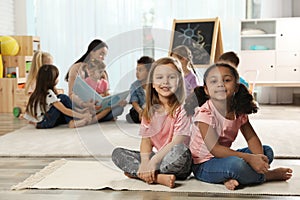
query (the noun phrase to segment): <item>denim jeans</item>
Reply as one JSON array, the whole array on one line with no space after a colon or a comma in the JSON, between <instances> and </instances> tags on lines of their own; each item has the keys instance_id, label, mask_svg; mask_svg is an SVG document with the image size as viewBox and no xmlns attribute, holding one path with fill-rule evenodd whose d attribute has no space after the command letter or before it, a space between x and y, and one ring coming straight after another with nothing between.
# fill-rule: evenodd
<instances>
[{"instance_id":1,"label":"denim jeans","mask_svg":"<svg viewBox=\"0 0 300 200\"><path fill-rule=\"evenodd\" d=\"M118 116L119 116L123 113L124 109L124 107L120 106L115 106L117 107L113 107L111 111L104 117L103 118L98 120L98 122L101 122L110 121L117 117Z\"/></svg>"},{"instance_id":2,"label":"denim jeans","mask_svg":"<svg viewBox=\"0 0 300 200\"><path fill-rule=\"evenodd\" d=\"M245 185L258 184L265 182L265 174L260 174L253 170L251 166L248 164L241 158L234 156L224 158L212 158L212 159L200 164L193 164L192 168L195 178L202 181L210 183L222 183L229 179L234 179L238 181L241 185ZM266 145L263 146L264 154L269 158L269 165L273 160L274 156L272 148ZM252 153L248 148L243 148L236 151L247 153Z\"/></svg>"},{"instance_id":3,"label":"denim jeans","mask_svg":"<svg viewBox=\"0 0 300 200\"><path fill-rule=\"evenodd\" d=\"M52 105L48 112L46 112L42 121L37 123L36 128L42 129L51 128L52 128L61 124L68 124L73 118L65 115L56 108L53 106ZM63 94L59 94L57 97L59 98L61 103L66 107L70 109L72 109L72 104L71 100L67 95Z\"/></svg>"},{"instance_id":4,"label":"denim jeans","mask_svg":"<svg viewBox=\"0 0 300 200\"><path fill-rule=\"evenodd\" d=\"M158 167L159 173L164 174L174 174L177 179L185 180L191 173L191 169L192 161L191 153L187 146L183 144L178 144L173 146L163 159ZM128 173L132 176L137 177L137 173L141 162L140 153L139 151L135 151L122 148L115 148L112 154L112 159L116 166L117 166L123 171ZM155 155L152 151L151 157Z\"/></svg>"}]
</instances>

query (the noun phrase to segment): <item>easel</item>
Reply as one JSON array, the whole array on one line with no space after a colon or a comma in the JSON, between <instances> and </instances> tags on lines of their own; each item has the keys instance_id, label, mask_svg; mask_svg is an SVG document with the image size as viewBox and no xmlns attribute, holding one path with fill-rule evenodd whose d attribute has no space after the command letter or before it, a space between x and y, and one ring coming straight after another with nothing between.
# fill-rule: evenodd
<instances>
[{"instance_id":1,"label":"easel","mask_svg":"<svg viewBox=\"0 0 300 200\"><path fill-rule=\"evenodd\" d=\"M173 24L173 28L170 45L170 53L172 49L179 45L186 45L192 52L194 58L193 61L195 67L207 67L215 62L218 58L223 52L223 47L220 21L218 17L214 18L208 19L182 20L178 20L174 19Z\"/></svg>"},{"instance_id":2,"label":"easel","mask_svg":"<svg viewBox=\"0 0 300 200\"><path fill-rule=\"evenodd\" d=\"M216 21L217 38L215 49L215 53L213 61L216 62L218 59L223 53L223 44L221 30L221 24L219 18L216 18L217 23Z\"/></svg>"}]
</instances>

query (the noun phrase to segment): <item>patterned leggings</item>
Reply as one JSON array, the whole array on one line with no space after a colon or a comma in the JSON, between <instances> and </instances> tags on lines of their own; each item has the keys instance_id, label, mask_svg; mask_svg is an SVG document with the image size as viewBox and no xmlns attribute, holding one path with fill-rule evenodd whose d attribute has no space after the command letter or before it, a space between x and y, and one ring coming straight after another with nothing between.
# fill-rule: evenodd
<instances>
[{"instance_id":1,"label":"patterned leggings","mask_svg":"<svg viewBox=\"0 0 300 200\"><path fill-rule=\"evenodd\" d=\"M183 144L177 144L171 148L170 152L168 152L161 162L159 166L159 173L164 174L174 174L177 179L184 180L190 175L191 171L192 160L191 153L187 146ZM122 148L115 148L112 154L112 160L115 164L117 166L123 171L130 174L132 176L137 177L137 174L141 160L139 151L130 150ZM156 154L152 152L150 158Z\"/></svg>"}]
</instances>

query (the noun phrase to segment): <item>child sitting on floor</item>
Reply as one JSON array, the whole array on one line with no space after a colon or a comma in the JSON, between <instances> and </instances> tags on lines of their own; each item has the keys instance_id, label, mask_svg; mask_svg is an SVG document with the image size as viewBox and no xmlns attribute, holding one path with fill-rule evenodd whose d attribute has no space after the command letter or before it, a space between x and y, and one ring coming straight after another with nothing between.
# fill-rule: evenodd
<instances>
[{"instance_id":1,"label":"child sitting on floor","mask_svg":"<svg viewBox=\"0 0 300 200\"><path fill-rule=\"evenodd\" d=\"M246 86L239 83L239 76L235 67L225 63L218 63L209 67L206 71L203 78L204 86L195 88L194 93L196 95L191 95L186 101L185 107L188 114L194 114L194 122L192 126L192 133L190 145L190 149L193 157L193 173L196 179L210 183L217 183L224 184L227 189L232 190L236 189L239 185L246 185L261 184L268 181L286 181L292 177L292 169L288 168L276 168L270 171L270 165L275 157L271 146L263 145L252 126L247 114L256 113L258 108ZM247 143L247 147L235 150L231 148L232 143L234 142L239 132L243 135Z\"/></svg>"},{"instance_id":2,"label":"child sitting on floor","mask_svg":"<svg viewBox=\"0 0 300 200\"><path fill-rule=\"evenodd\" d=\"M36 80L39 68L43 65L49 64L53 64L53 58L51 54L47 52L39 51L35 51L34 55L33 56L29 73L26 81L25 90L25 94L30 94L34 91L36 84Z\"/></svg>"},{"instance_id":3,"label":"child sitting on floor","mask_svg":"<svg viewBox=\"0 0 300 200\"><path fill-rule=\"evenodd\" d=\"M218 63L226 63L234 67L238 68L239 62L240 62L239 58L236 53L232 52L234 51L228 51L230 52L226 52L221 55L218 59ZM239 82L243 84L248 88L249 88L249 84L244 78L240 76L239 81Z\"/></svg>"},{"instance_id":4,"label":"child sitting on floor","mask_svg":"<svg viewBox=\"0 0 300 200\"><path fill-rule=\"evenodd\" d=\"M63 94L58 95L55 86L57 85L59 72L56 66L52 65L43 65L38 71L35 90L34 90L29 99L24 118L26 119L37 128L43 129L48 128L52 128L61 124L68 124L70 128L80 127L86 125L90 123L92 119L92 115L89 113L88 109L82 110L79 112L72 110L72 103L70 99L67 95Z\"/></svg>"},{"instance_id":5,"label":"child sitting on floor","mask_svg":"<svg viewBox=\"0 0 300 200\"><path fill-rule=\"evenodd\" d=\"M130 150L119 147L115 149L112 154L112 159L116 166L123 170L127 177L140 179L149 184L158 183L173 188L175 185L176 178L184 180L190 175L192 162L191 153L187 146L189 142L190 132L191 118L187 116L182 104L185 99L185 89L182 70L180 62L174 58L167 57L160 59L153 63L149 73L149 82L146 87L146 104L140 128L140 134L142 137L139 151Z\"/></svg>"},{"instance_id":6,"label":"child sitting on floor","mask_svg":"<svg viewBox=\"0 0 300 200\"><path fill-rule=\"evenodd\" d=\"M130 123L140 123L145 104L145 91L148 74L151 67L151 65L154 61L154 59L150 57L146 56L142 56L139 60L137 60L136 74L137 80L133 83L131 84L130 91L130 99L129 103L131 103L132 107L129 112L126 116L126 121Z\"/></svg>"},{"instance_id":7,"label":"child sitting on floor","mask_svg":"<svg viewBox=\"0 0 300 200\"><path fill-rule=\"evenodd\" d=\"M94 89L98 93L102 96L106 96L110 94L108 93L109 87L109 85L107 79L107 75L104 73L106 72L105 70L106 66L102 61L94 59L93 59L87 62L87 64L86 68L87 68L88 77L86 78L85 79L86 83Z\"/></svg>"}]
</instances>

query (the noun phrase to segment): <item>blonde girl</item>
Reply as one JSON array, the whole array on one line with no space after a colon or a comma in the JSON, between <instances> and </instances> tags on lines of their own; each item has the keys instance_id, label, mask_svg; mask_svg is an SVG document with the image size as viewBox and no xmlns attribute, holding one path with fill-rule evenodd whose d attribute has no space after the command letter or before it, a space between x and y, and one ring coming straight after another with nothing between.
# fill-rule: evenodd
<instances>
[{"instance_id":1,"label":"blonde girl","mask_svg":"<svg viewBox=\"0 0 300 200\"><path fill-rule=\"evenodd\" d=\"M211 183L223 183L227 189L232 190L236 189L240 185L244 185L260 184L269 181L284 181L290 179L292 175L292 169L288 168L276 168L270 171L270 165L274 157L272 147L262 144L251 124L247 114L256 113L258 108L251 95L245 85L239 83L239 76L236 68L224 63L218 63L208 68L204 75L204 86L195 89L195 96L191 95L186 101L185 107L189 115L195 112L190 147L193 158L193 165L192 169L196 179ZM239 131L242 133L248 145L247 147L235 150L230 147L235 140Z\"/></svg>"},{"instance_id":2,"label":"blonde girl","mask_svg":"<svg viewBox=\"0 0 300 200\"><path fill-rule=\"evenodd\" d=\"M186 46L184 45L179 45L172 50L171 55L173 57L177 59L181 62L183 71L184 72L184 76L186 91L186 97L188 97L193 91L195 87L200 86L200 84L195 70L193 64L193 58L191 50Z\"/></svg>"},{"instance_id":3,"label":"blonde girl","mask_svg":"<svg viewBox=\"0 0 300 200\"><path fill-rule=\"evenodd\" d=\"M142 180L149 184L158 183L173 188L175 185L175 179L185 179L190 175L191 169L191 153L187 146L189 141L190 133L190 127L191 119L187 115L182 105L185 99L185 89L181 65L179 61L170 57L160 59L153 63L149 73L146 89L146 103L140 127L140 134L142 137L140 147L140 151L135 151L122 148L116 148L112 154L112 160L118 167L124 171L125 175L131 178L137 178Z\"/></svg>"},{"instance_id":4,"label":"blonde girl","mask_svg":"<svg viewBox=\"0 0 300 200\"><path fill-rule=\"evenodd\" d=\"M72 110L72 103L70 99L67 95L63 94L58 95L55 87L58 82L58 78L59 72L56 66L52 65L43 65L39 70L37 76L35 89L31 95L27 106L26 111L24 118L30 121L30 123L41 129L52 128L61 124L68 124L69 128L73 128L86 125L92 120L92 115L86 110L80 113Z\"/></svg>"},{"instance_id":5,"label":"blonde girl","mask_svg":"<svg viewBox=\"0 0 300 200\"><path fill-rule=\"evenodd\" d=\"M36 83L36 79L38 72L39 68L43 65L48 64L53 64L53 58L51 54L47 52L39 51L35 51L35 52L32 59L31 66L26 83L25 90L25 94L31 94L35 88Z\"/></svg>"},{"instance_id":6,"label":"blonde girl","mask_svg":"<svg viewBox=\"0 0 300 200\"><path fill-rule=\"evenodd\" d=\"M106 81L107 75L105 70L106 66L102 61L94 59L93 59L89 61L88 62L86 67L87 69L88 76L89 77L85 78L85 82L90 86L98 93L103 96L106 96L110 94L108 92L109 88L109 84L107 80Z\"/></svg>"}]
</instances>

